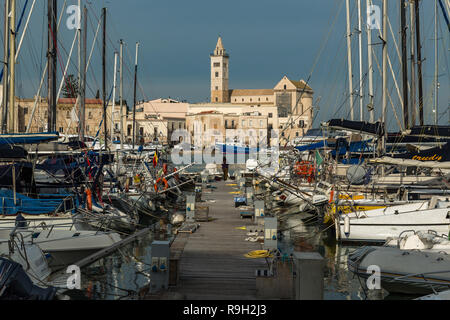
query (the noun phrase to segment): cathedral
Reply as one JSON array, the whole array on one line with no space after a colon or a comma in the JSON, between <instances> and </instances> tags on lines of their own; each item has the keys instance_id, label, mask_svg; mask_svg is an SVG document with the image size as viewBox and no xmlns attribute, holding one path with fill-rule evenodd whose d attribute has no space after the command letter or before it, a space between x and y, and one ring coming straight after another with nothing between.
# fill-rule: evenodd
<instances>
[{"instance_id":1,"label":"cathedral","mask_svg":"<svg viewBox=\"0 0 450 320\"><path fill-rule=\"evenodd\" d=\"M219 37L215 48L210 57L210 81L211 101L208 103L190 104L187 118L187 127L193 135L193 121L202 121L204 130L211 128L222 131L229 128L240 129L255 128L255 124L259 124L256 129L268 131L272 129L282 129L282 140L289 141L305 134L307 130L311 128L313 119L313 89L303 80L292 80L284 75L272 89L229 89L229 78L230 56L226 51L221 37Z\"/></svg>"}]
</instances>

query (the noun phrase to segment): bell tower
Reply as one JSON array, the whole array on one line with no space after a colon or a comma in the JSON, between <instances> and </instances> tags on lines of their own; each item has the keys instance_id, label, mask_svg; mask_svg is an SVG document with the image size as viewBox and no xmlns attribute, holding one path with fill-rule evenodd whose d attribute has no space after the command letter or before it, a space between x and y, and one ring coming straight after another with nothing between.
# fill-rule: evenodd
<instances>
[{"instance_id":1,"label":"bell tower","mask_svg":"<svg viewBox=\"0 0 450 320\"><path fill-rule=\"evenodd\" d=\"M229 55L225 51L224 46L223 48L222 38L219 36L216 47L214 51L210 56L211 68L211 103L226 103L230 102L230 97L228 84L229 78L229 72L228 74L229 66Z\"/></svg>"}]
</instances>

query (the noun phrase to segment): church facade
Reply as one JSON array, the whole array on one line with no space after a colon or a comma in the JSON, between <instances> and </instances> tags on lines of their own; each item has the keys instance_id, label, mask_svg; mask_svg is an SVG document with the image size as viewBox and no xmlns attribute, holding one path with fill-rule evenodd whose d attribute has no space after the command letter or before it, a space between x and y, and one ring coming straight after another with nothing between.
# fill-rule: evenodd
<instances>
[{"instance_id":1,"label":"church facade","mask_svg":"<svg viewBox=\"0 0 450 320\"><path fill-rule=\"evenodd\" d=\"M190 104L186 120L187 129L194 135L194 121L201 122L200 126L204 130L212 129L222 133L228 128L240 129L253 128L255 123L264 125L258 127L258 132L265 132L265 136L270 138L270 131L274 129L280 131L280 143L285 143L303 135L312 127L313 117L313 99L314 91L304 80L294 81L285 76L271 89L229 89L229 77L230 57L226 51L221 37L219 37L215 48L210 57L210 71L211 97L209 103ZM234 125L230 126L229 121L233 121ZM204 141L207 146L211 141Z\"/></svg>"}]
</instances>

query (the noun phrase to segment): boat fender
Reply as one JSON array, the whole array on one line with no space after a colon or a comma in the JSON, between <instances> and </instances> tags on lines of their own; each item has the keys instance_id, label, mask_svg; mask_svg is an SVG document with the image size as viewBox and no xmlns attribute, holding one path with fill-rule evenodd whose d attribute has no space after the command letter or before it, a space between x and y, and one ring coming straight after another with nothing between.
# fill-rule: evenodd
<instances>
[{"instance_id":1,"label":"boat fender","mask_svg":"<svg viewBox=\"0 0 450 320\"><path fill-rule=\"evenodd\" d=\"M332 203L334 199L334 190L331 190L330 195L329 203Z\"/></svg>"},{"instance_id":2,"label":"boat fender","mask_svg":"<svg viewBox=\"0 0 450 320\"><path fill-rule=\"evenodd\" d=\"M395 210L394 214L397 215L399 214L399 211L397 210Z\"/></svg>"},{"instance_id":3,"label":"boat fender","mask_svg":"<svg viewBox=\"0 0 450 320\"><path fill-rule=\"evenodd\" d=\"M346 217L345 215L344 222L344 232L346 236L349 236L350 232L350 219L348 215Z\"/></svg>"},{"instance_id":4,"label":"boat fender","mask_svg":"<svg viewBox=\"0 0 450 320\"><path fill-rule=\"evenodd\" d=\"M92 193L90 189L86 189L86 193L87 197L86 202L87 200L87 206L88 210L92 211Z\"/></svg>"}]
</instances>

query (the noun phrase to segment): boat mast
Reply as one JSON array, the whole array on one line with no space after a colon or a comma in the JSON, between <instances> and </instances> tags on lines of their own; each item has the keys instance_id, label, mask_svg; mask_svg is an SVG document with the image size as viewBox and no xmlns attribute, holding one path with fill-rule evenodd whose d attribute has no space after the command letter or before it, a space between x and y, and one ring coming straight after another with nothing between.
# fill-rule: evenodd
<instances>
[{"instance_id":1,"label":"boat mast","mask_svg":"<svg viewBox=\"0 0 450 320\"><path fill-rule=\"evenodd\" d=\"M420 17L419 0L413 0L415 8L416 42L417 59L418 75L418 87L419 109L419 121L421 126L425 125L424 124L423 102L423 91L422 60L421 51L422 45L421 47L420 24Z\"/></svg>"},{"instance_id":2,"label":"boat mast","mask_svg":"<svg viewBox=\"0 0 450 320\"><path fill-rule=\"evenodd\" d=\"M77 49L78 55L78 73L77 77L78 82L77 103L77 108L80 115L81 105L81 92L82 82L81 75L82 71L81 62L81 54L82 56L81 49L81 45L82 41L81 36L81 13L82 15L81 8L81 0L78 0L78 5L79 15L77 23L78 23L77 35L78 37ZM78 133L80 137L80 129Z\"/></svg>"},{"instance_id":3,"label":"boat mast","mask_svg":"<svg viewBox=\"0 0 450 320\"><path fill-rule=\"evenodd\" d=\"M81 141L84 142L85 140L85 111L86 89L86 83L87 61L87 9L84 5L83 12L83 24L82 28L81 55L81 82L80 80L81 85L79 90L80 92L80 99L79 122L80 128L79 131L79 136Z\"/></svg>"},{"instance_id":4,"label":"boat mast","mask_svg":"<svg viewBox=\"0 0 450 320\"><path fill-rule=\"evenodd\" d=\"M382 152L386 152L387 132L387 119L386 115L387 107L387 39L388 33L387 35L388 5L388 0L383 0L383 24L382 29L383 27L382 60L382 122L384 125L384 135L382 141Z\"/></svg>"},{"instance_id":5,"label":"boat mast","mask_svg":"<svg viewBox=\"0 0 450 320\"><path fill-rule=\"evenodd\" d=\"M113 95L112 100L111 119L111 125L110 134L111 144L113 140L114 141L113 137L114 129L114 115L115 109L116 89L116 84L117 64L117 59L118 53L116 52L114 52L114 67L113 86Z\"/></svg>"},{"instance_id":6,"label":"boat mast","mask_svg":"<svg viewBox=\"0 0 450 320\"><path fill-rule=\"evenodd\" d=\"M106 8L102 8L103 24L102 58L102 80L103 102L103 112L104 132L104 136L105 142L104 140L105 152L108 148L107 143L107 114L106 116L107 111L106 90Z\"/></svg>"},{"instance_id":7,"label":"boat mast","mask_svg":"<svg viewBox=\"0 0 450 320\"><path fill-rule=\"evenodd\" d=\"M56 80L57 58L56 54L57 46L57 24L56 20L57 14L57 0L48 0L48 120L47 131L52 132L56 131L56 85L57 87Z\"/></svg>"},{"instance_id":8,"label":"boat mast","mask_svg":"<svg viewBox=\"0 0 450 320\"><path fill-rule=\"evenodd\" d=\"M124 137L123 132L123 86L123 41L121 38L120 43L120 92L120 125L119 123L120 129L120 141L121 145L120 147L122 151L123 149L123 141Z\"/></svg>"},{"instance_id":9,"label":"boat mast","mask_svg":"<svg viewBox=\"0 0 450 320\"><path fill-rule=\"evenodd\" d=\"M16 0L11 0L10 5L10 33L9 40L10 42L9 47L10 51L9 56L9 64L10 78L9 92L8 99L9 97L8 119L7 123L8 133L17 132L16 127L16 123L15 118L16 118L15 95L15 67L16 45Z\"/></svg>"},{"instance_id":10,"label":"boat mast","mask_svg":"<svg viewBox=\"0 0 450 320\"><path fill-rule=\"evenodd\" d=\"M411 127L414 127L416 123L416 86L415 55L415 37L414 35L415 31L414 8L414 3L410 1L409 5L410 17L410 37L411 65L410 63L411 68L410 73L411 71L411 99L410 97L411 113L412 118L411 121Z\"/></svg>"},{"instance_id":11,"label":"boat mast","mask_svg":"<svg viewBox=\"0 0 450 320\"><path fill-rule=\"evenodd\" d=\"M403 101L404 128L406 130L410 128L409 120L408 99L408 74L407 69L408 65L407 58L407 52L406 45L407 47L406 20L406 13L405 0L400 0L401 29L401 39L402 61L402 67Z\"/></svg>"},{"instance_id":12,"label":"boat mast","mask_svg":"<svg viewBox=\"0 0 450 320\"><path fill-rule=\"evenodd\" d=\"M438 84L439 86L438 79L439 78L438 71L438 19L438 0L435 0L435 25L434 29L435 45L435 68L434 99L434 122L436 126L438 123Z\"/></svg>"},{"instance_id":13,"label":"boat mast","mask_svg":"<svg viewBox=\"0 0 450 320\"><path fill-rule=\"evenodd\" d=\"M132 145L133 151L135 146L136 140L135 142L136 134L136 121L135 117L136 109L136 100L137 94L136 96L137 80L138 60L138 54L139 44L137 41L136 46L135 66L134 83L134 95L133 114L133 132Z\"/></svg>"},{"instance_id":14,"label":"boat mast","mask_svg":"<svg viewBox=\"0 0 450 320\"><path fill-rule=\"evenodd\" d=\"M368 55L368 64L369 92L369 104L370 122L374 123L374 103L373 82L373 77L372 44L372 29L368 25L367 29L367 33ZM372 1L371 0L367 0L366 5L368 9L372 5Z\"/></svg>"},{"instance_id":15,"label":"boat mast","mask_svg":"<svg viewBox=\"0 0 450 320\"><path fill-rule=\"evenodd\" d=\"M2 106L3 104L2 113L2 125L1 129L3 134L7 132L7 126L6 128L7 123L8 107L8 95L9 89L8 91L9 69L9 47L10 25L10 20L9 16L10 6L10 0L5 0L5 6L4 41L4 60L3 65L4 63L3 82L3 88Z\"/></svg>"},{"instance_id":16,"label":"boat mast","mask_svg":"<svg viewBox=\"0 0 450 320\"><path fill-rule=\"evenodd\" d=\"M350 116L351 120L354 120L353 98L353 83L352 62L351 41L351 34L350 17L349 0L346 0L346 12L347 34L347 45L348 67L348 72L349 88Z\"/></svg>"},{"instance_id":17,"label":"boat mast","mask_svg":"<svg viewBox=\"0 0 450 320\"><path fill-rule=\"evenodd\" d=\"M363 67L362 56L362 38L361 7L361 0L357 0L358 14L358 25L359 53L359 89L360 111L360 120L362 121L364 120L363 111L363 85L362 78L363 76L362 71Z\"/></svg>"}]
</instances>

